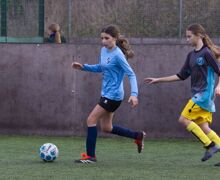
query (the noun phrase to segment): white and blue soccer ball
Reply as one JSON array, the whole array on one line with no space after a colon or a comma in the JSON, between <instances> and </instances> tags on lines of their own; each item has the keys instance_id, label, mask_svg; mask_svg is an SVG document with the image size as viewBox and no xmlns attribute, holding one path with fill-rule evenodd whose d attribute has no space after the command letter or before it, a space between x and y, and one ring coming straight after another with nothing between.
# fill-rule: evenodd
<instances>
[{"instance_id":1,"label":"white and blue soccer ball","mask_svg":"<svg viewBox=\"0 0 220 180\"><path fill-rule=\"evenodd\" d=\"M53 161L58 157L59 153L57 146L51 143L46 143L42 145L39 150L39 155L42 160L46 162L51 162Z\"/></svg>"}]
</instances>

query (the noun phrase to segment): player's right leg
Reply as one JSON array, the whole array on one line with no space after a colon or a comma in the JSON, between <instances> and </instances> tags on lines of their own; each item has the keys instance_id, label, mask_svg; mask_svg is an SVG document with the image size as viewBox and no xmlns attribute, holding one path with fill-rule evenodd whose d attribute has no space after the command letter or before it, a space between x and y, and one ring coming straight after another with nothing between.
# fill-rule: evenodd
<instances>
[{"instance_id":1,"label":"player's right leg","mask_svg":"<svg viewBox=\"0 0 220 180\"><path fill-rule=\"evenodd\" d=\"M92 112L90 114L88 118L87 119L87 127L88 127L87 131L86 148L87 153L82 153L81 156L82 156L81 159L75 160L75 163L94 163L97 161L96 158L95 152L96 144L97 133L97 129L96 125L98 120L102 118L102 116L106 113L104 109L98 105L96 105Z\"/></svg>"}]
</instances>

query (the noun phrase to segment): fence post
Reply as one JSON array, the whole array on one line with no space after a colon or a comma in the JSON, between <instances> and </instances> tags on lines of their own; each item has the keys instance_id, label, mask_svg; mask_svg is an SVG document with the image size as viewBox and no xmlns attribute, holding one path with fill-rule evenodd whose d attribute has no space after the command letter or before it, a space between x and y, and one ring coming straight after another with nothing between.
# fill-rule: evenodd
<instances>
[{"instance_id":1,"label":"fence post","mask_svg":"<svg viewBox=\"0 0 220 180\"><path fill-rule=\"evenodd\" d=\"M39 29L38 34L40 37L44 37L44 0L40 0L38 1L39 5L38 4L39 8L39 22L38 20L39 28L38 26Z\"/></svg>"},{"instance_id":2,"label":"fence post","mask_svg":"<svg viewBox=\"0 0 220 180\"><path fill-rule=\"evenodd\" d=\"M182 22L183 24L182 19L183 6L183 2L184 1L180 0L180 4L179 9L180 7L179 12L179 37L181 40L182 36Z\"/></svg>"},{"instance_id":3,"label":"fence post","mask_svg":"<svg viewBox=\"0 0 220 180\"><path fill-rule=\"evenodd\" d=\"M68 9L68 34L67 41L70 42L70 38L72 33L72 0L67 0L68 2L67 1Z\"/></svg>"},{"instance_id":4,"label":"fence post","mask_svg":"<svg viewBox=\"0 0 220 180\"><path fill-rule=\"evenodd\" d=\"M7 35L7 0L1 0L1 36L2 36L6 37Z\"/></svg>"}]
</instances>

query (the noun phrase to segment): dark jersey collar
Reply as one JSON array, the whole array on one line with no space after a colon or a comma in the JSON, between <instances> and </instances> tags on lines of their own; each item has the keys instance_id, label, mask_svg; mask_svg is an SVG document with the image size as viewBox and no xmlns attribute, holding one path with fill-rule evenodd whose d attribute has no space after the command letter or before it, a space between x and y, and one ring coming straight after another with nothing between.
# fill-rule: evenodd
<instances>
[{"instance_id":1,"label":"dark jersey collar","mask_svg":"<svg viewBox=\"0 0 220 180\"><path fill-rule=\"evenodd\" d=\"M194 52L197 53L199 52L206 47L208 46L204 45L198 50L195 50L194 48Z\"/></svg>"}]
</instances>

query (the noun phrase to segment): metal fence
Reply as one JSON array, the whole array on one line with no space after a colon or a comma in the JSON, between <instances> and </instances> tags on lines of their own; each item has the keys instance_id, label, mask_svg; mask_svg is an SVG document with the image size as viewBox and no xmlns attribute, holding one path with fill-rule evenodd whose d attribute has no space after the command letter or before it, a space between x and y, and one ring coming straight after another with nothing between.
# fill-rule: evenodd
<instances>
[{"instance_id":1,"label":"metal fence","mask_svg":"<svg viewBox=\"0 0 220 180\"><path fill-rule=\"evenodd\" d=\"M209 34L213 37L218 37L220 34L220 0L101 0L89 1L83 0L81 1L73 0L71 5L72 5L71 11L73 19L72 24L73 22L75 28L72 31L71 36L96 36L99 28L105 24L111 23L118 24L126 35L133 37L146 37L177 38L181 38L185 35L185 27L192 23L200 23L205 26Z\"/></svg>"},{"instance_id":2,"label":"metal fence","mask_svg":"<svg viewBox=\"0 0 220 180\"><path fill-rule=\"evenodd\" d=\"M3 42L43 42L44 30L44 0L1 0L0 16L1 24L0 29L1 27L1 32L0 41Z\"/></svg>"},{"instance_id":3,"label":"metal fence","mask_svg":"<svg viewBox=\"0 0 220 180\"><path fill-rule=\"evenodd\" d=\"M20 42L29 40L31 42L42 41L46 35L46 31L49 24L55 22L60 24L62 29L62 34L68 39L82 37L99 37L100 28L107 24L117 24L121 29L122 33L129 37L162 38L182 38L185 34L185 28L192 23L199 23L204 26L210 36L217 38L220 36L220 0L1 0L0 16L1 40L7 42L20 39Z\"/></svg>"}]
</instances>

